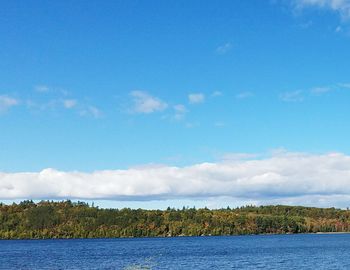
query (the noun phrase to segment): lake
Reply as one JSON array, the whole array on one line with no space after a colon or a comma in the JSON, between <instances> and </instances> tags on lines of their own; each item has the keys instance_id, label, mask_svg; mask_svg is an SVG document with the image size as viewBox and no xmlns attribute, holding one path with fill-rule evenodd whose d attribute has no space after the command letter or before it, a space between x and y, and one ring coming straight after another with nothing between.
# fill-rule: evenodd
<instances>
[{"instance_id":1,"label":"lake","mask_svg":"<svg viewBox=\"0 0 350 270\"><path fill-rule=\"evenodd\" d=\"M213 237L146 238L116 239L87 239L65 240L0 240L0 269L99 269L233 269L350 269L350 234L301 234L299 235L271 235L249 236Z\"/></svg>"}]
</instances>

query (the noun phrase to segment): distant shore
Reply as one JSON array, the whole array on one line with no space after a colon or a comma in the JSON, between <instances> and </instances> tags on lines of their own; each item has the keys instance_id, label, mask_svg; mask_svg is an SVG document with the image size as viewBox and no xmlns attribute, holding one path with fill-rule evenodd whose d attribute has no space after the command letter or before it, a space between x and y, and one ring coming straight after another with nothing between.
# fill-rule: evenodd
<instances>
[{"instance_id":1,"label":"distant shore","mask_svg":"<svg viewBox=\"0 0 350 270\"><path fill-rule=\"evenodd\" d=\"M18 204L6 205L0 203L0 239L71 239L154 237L228 236L241 235L265 235L311 233L322 234L350 233L350 211L332 208L320 208L278 205L272 206L248 206L236 208L228 208L211 210L206 208L201 209L189 208L175 209L170 207L165 210L121 209L100 209L83 202L60 201L62 202L43 201L38 203L31 201L24 201Z\"/></svg>"},{"instance_id":2,"label":"distant shore","mask_svg":"<svg viewBox=\"0 0 350 270\"><path fill-rule=\"evenodd\" d=\"M35 241L58 240L56 241L65 240L95 240L102 239L100 240L107 239L155 239L170 238L198 238L225 237L243 237L248 236L246 237L252 236L250 237L257 236L264 236L269 237L269 236L298 235L335 235L350 234L350 232L318 232L314 233L281 233L259 234L252 234L230 235L218 235L212 236L214 235L191 236L187 235L179 236L156 236L136 237L132 236L122 237L110 237L102 238L104 237L88 238L13 238L5 239L1 238L0 241Z\"/></svg>"}]
</instances>

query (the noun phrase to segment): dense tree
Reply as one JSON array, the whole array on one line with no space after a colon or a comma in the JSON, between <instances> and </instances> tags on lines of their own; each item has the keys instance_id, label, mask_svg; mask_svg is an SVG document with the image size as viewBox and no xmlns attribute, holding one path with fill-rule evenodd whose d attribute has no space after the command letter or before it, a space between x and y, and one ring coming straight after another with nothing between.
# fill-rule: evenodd
<instances>
[{"instance_id":1,"label":"dense tree","mask_svg":"<svg viewBox=\"0 0 350 270\"><path fill-rule=\"evenodd\" d=\"M332 208L317 208L279 205L275 206L247 206L233 209L229 207L215 210L189 208L175 209L170 207L165 210L119 209L100 209L82 202L61 201L63 202L43 201L36 203L29 201L24 201L18 204L6 205L0 203L0 239L24 239L67 238L95 238L118 237L142 237L175 236L229 235L252 234L327 232L350 232L350 211Z\"/></svg>"}]
</instances>

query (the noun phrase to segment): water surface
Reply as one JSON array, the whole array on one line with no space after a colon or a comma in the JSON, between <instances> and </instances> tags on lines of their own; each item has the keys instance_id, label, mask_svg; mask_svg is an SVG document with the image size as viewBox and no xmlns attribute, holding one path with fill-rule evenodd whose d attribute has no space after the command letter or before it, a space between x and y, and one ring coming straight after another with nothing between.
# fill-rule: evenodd
<instances>
[{"instance_id":1,"label":"water surface","mask_svg":"<svg viewBox=\"0 0 350 270\"><path fill-rule=\"evenodd\" d=\"M350 234L308 234L303 235L281 235L214 237L147 238L115 239L87 239L65 240L0 240L0 269L98 269L174 269L178 270L185 269L350 269Z\"/></svg>"}]
</instances>

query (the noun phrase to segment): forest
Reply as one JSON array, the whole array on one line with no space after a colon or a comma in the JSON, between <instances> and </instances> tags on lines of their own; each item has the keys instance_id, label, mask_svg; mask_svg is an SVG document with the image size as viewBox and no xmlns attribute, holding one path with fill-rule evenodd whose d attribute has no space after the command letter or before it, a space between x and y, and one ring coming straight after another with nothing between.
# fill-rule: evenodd
<instances>
[{"instance_id":1,"label":"forest","mask_svg":"<svg viewBox=\"0 0 350 270\"><path fill-rule=\"evenodd\" d=\"M28 200L10 205L0 203L0 239L27 239L108 238L131 237L164 237L187 236L212 236L258 234L280 234L303 233L332 232L350 232L350 211L333 208L321 208L277 205L273 206L249 206L211 210L206 208L200 209L184 207L180 209L169 208L165 210L149 210L125 208L121 209L103 209L83 202L61 201L42 201L37 203Z\"/></svg>"}]
</instances>

